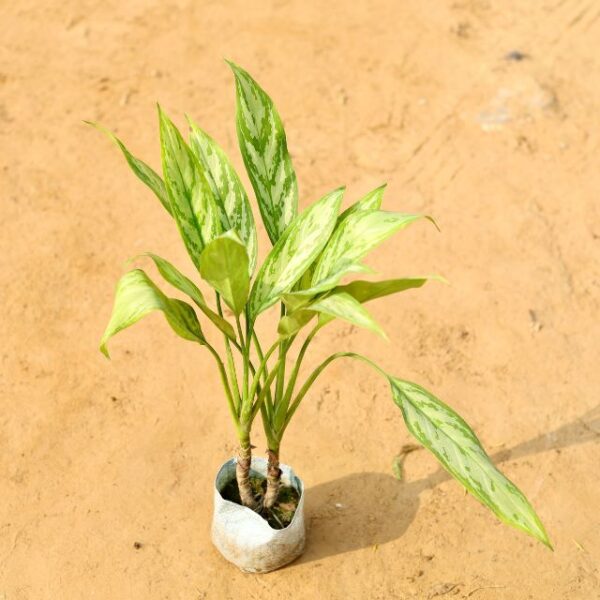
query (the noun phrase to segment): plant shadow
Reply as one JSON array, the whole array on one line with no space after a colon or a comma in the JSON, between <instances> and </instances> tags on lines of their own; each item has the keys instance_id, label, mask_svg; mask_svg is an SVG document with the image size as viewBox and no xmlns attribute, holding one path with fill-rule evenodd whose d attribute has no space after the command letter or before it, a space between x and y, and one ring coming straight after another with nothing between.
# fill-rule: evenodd
<instances>
[{"instance_id":1,"label":"plant shadow","mask_svg":"<svg viewBox=\"0 0 600 600\"><path fill-rule=\"evenodd\" d=\"M450 475L441 468L425 478L409 482L400 482L391 475L372 472L354 473L307 489L306 514L310 529L306 552L295 564L308 563L359 549L385 544L402 536L416 515L420 503L419 496L424 490L431 489L450 479ZM548 433L543 434L507 449L501 449L491 454L492 461L497 464L552 450L559 451L564 448L589 442L600 441L600 404L578 418Z\"/></svg>"}]
</instances>

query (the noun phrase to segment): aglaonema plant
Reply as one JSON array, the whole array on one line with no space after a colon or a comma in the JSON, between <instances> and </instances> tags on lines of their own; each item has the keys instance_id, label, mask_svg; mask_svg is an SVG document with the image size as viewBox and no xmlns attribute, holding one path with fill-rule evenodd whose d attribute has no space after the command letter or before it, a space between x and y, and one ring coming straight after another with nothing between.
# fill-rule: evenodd
<instances>
[{"instance_id":1,"label":"aglaonema plant","mask_svg":"<svg viewBox=\"0 0 600 600\"><path fill-rule=\"evenodd\" d=\"M378 187L340 213L344 188L335 189L299 213L297 181L280 117L271 99L247 72L230 62L235 80L237 103L236 126L241 153L267 234L272 246L263 263L257 268L257 238L255 222L246 191L227 156L213 139L188 118L189 136L187 142L162 109L158 109L162 161L162 178L149 166L131 154L119 139L107 132L118 145L135 174L154 192L178 229L199 278L216 292L213 308L198 285L163 258L151 253L146 255L169 284L190 298L191 303L167 296L142 269L133 269L119 280L112 315L101 342L101 349L108 357L107 342L114 335L154 310L162 311L170 327L181 337L205 347L216 363L239 442L236 479L242 504L265 515L276 510L280 486L279 458L282 440L288 425L317 378L331 362L340 358L358 359L373 368L389 382L392 399L399 408L408 429L468 491L505 522L529 534L551 548L544 526L523 493L494 466L471 427L452 409L418 384L389 374L365 356L344 350L330 355L300 382L301 366L312 340L326 325L337 318L385 335L364 305L370 301L424 285L431 277L396 278L377 281L358 279L343 283L345 277L371 271L361 262L370 251L397 232L429 216L381 210L385 186ZM268 444L267 480L262 492L251 486L251 428L259 412ZM277 331L269 345L262 346L255 328L258 318L277 303L280 308ZM205 336L204 328L211 324L224 340L219 347Z\"/></svg>"}]
</instances>

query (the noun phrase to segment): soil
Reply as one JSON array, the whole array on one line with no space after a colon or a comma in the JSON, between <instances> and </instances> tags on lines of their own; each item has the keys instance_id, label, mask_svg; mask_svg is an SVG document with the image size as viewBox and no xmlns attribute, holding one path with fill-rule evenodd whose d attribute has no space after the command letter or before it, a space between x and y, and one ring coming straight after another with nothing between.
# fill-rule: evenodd
<instances>
[{"instance_id":1,"label":"soil","mask_svg":"<svg viewBox=\"0 0 600 600\"><path fill-rule=\"evenodd\" d=\"M222 600L237 599L588 600L599 598L600 580L600 317L600 15L597 3L580 0L301 1L77 0L0 2L0 200L2 223L0 244L0 600ZM331 324L316 337L301 378L331 352L346 349L365 353L391 373L423 384L465 417L500 468L527 494L549 531L555 552L501 523L447 475L425 449L405 456L400 480L393 475L394 459L411 440L385 382L367 367L347 361L334 362L311 390L287 431L280 455L305 481L308 536L305 554L290 566L264 576L241 574L210 545L213 482L218 466L235 454L235 437L214 365L205 350L175 337L158 313L113 339L111 363L98 352L99 339L109 317L114 287L128 258L149 251L165 256L190 277L195 272L163 207L131 173L115 146L81 120L95 120L113 129L136 154L157 168L160 164L155 101L183 127L185 111L220 142L243 174L235 133L233 81L223 57L246 66L277 101L298 176L302 207L346 183L345 205L386 181L385 209L434 215L442 233L423 222L409 227L375 253L369 262L384 278L442 273L452 284L434 283L370 305L391 342L344 324ZM260 321L264 338L274 334L276 313ZM259 428L252 440L261 456L267 446ZM261 226L261 255L269 244ZM139 262L154 277L153 265Z\"/></svg>"},{"instance_id":2,"label":"soil","mask_svg":"<svg viewBox=\"0 0 600 600\"><path fill-rule=\"evenodd\" d=\"M296 511L300 496L295 488L281 484L275 505L270 509L263 508L259 513L269 524L273 529L283 529L290 524ZM225 499L241 505L239 490L236 479L231 479L221 491L221 496ZM260 498L266 492L267 482L266 477L250 477L250 481L255 497Z\"/></svg>"}]
</instances>

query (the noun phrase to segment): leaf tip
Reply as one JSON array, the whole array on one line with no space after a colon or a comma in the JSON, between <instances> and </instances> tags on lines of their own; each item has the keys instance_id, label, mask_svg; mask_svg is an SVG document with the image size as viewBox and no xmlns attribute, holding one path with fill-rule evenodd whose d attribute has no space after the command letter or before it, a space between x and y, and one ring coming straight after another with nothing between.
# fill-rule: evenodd
<instances>
[{"instance_id":1,"label":"leaf tip","mask_svg":"<svg viewBox=\"0 0 600 600\"><path fill-rule=\"evenodd\" d=\"M441 230L436 221L432 216L428 215L424 215L424 217L432 223L438 231L439 232L441 232Z\"/></svg>"},{"instance_id":2,"label":"leaf tip","mask_svg":"<svg viewBox=\"0 0 600 600\"><path fill-rule=\"evenodd\" d=\"M109 352L107 348L106 343L104 340L99 347L100 352L109 360L111 359Z\"/></svg>"}]
</instances>

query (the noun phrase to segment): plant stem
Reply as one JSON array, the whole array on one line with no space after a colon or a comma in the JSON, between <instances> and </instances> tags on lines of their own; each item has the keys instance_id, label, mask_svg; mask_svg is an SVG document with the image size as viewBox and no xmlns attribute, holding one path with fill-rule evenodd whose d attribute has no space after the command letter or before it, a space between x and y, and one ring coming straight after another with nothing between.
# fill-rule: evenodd
<instances>
[{"instance_id":1,"label":"plant stem","mask_svg":"<svg viewBox=\"0 0 600 600\"><path fill-rule=\"evenodd\" d=\"M252 333L252 338L254 342L259 360L261 363L264 359L264 354L260 343L258 337L254 330ZM272 412L273 402L270 387L267 391L267 395L265 401L265 405L266 409L269 413ZM265 366L263 373L264 382L268 377L269 373L268 366Z\"/></svg>"},{"instance_id":2,"label":"plant stem","mask_svg":"<svg viewBox=\"0 0 600 600\"><path fill-rule=\"evenodd\" d=\"M227 357L227 363L230 383L233 393L233 397L238 414L239 414L241 407L240 393L235 365L233 358L230 341L227 335L223 333ZM223 316L220 294L216 293L216 302L219 316Z\"/></svg>"},{"instance_id":3,"label":"plant stem","mask_svg":"<svg viewBox=\"0 0 600 600\"><path fill-rule=\"evenodd\" d=\"M267 489L264 496L263 503L263 507L266 509L270 509L275 506L278 496L280 487L281 475L281 470L279 466L279 447L275 448L269 448L267 451L268 460L267 475Z\"/></svg>"},{"instance_id":4,"label":"plant stem","mask_svg":"<svg viewBox=\"0 0 600 600\"><path fill-rule=\"evenodd\" d=\"M369 359L359 354L352 352L339 352L331 355L327 358L316 368L312 372L304 383L290 407L286 416L285 422L279 434L280 440L290 421L305 395L320 374L330 363L339 358L350 357L364 362L375 369L385 377L388 375L377 365Z\"/></svg>"},{"instance_id":5,"label":"plant stem","mask_svg":"<svg viewBox=\"0 0 600 600\"><path fill-rule=\"evenodd\" d=\"M258 509L258 504L254 496L250 482L250 473L252 448L250 443L249 432L247 431L240 434L240 445L238 451L236 466L236 479L241 501L243 505L254 510Z\"/></svg>"},{"instance_id":6,"label":"plant stem","mask_svg":"<svg viewBox=\"0 0 600 600\"><path fill-rule=\"evenodd\" d=\"M216 350L211 345L206 342L206 346L216 360L220 375L223 387L224 387L229 409L236 428L240 436L240 422L232 394L227 377L224 364Z\"/></svg>"}]
</instances>

